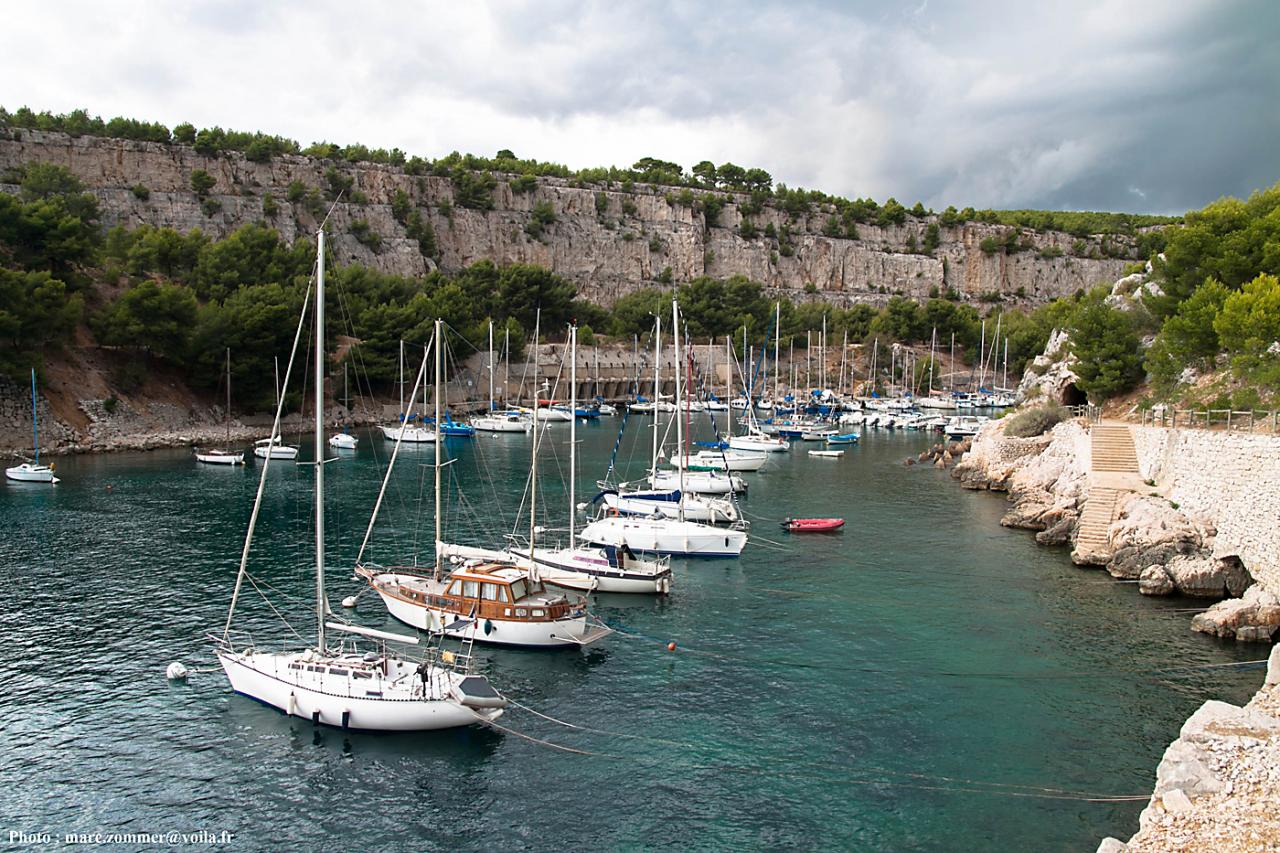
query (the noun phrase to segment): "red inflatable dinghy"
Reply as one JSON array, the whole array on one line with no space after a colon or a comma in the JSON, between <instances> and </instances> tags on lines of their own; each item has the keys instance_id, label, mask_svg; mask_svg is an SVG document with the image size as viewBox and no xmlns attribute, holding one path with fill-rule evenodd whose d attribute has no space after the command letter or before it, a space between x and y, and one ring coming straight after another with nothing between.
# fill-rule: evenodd
<instances>
[{"instance_id":1,"label":"red inflatable dinghy","mask_svg":"<svg viewBox=\"0 0 1280 853\"><path fill-rule=\"evenodd\" d=\"M845 522L844 518L808 518L804 519L787 519L782 523L783 529L789 532L830 532L838 530L844 526Z\"/></svg>"}]
</instances>

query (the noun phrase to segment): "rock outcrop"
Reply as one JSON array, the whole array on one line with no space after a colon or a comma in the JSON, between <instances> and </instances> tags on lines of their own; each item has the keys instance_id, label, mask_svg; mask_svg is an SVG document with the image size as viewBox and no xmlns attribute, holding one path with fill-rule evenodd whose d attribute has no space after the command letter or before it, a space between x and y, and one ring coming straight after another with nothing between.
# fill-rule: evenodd
<instances>
[{"instance_id":1,"label":"rock outcrop","mask_svg":"<svg viewBox=\"0 0 1280 853\"><path fill-rule=\"evenodd\" d=\"M1110 837L1100 844L1098 853L1139 853L1176 850L1269 851L1280 849L1280 820L1274 808L1280 797L1280 676L1280 645L1271 652L1264 686L1244 708L1219 701L1207 701L1183 724L1178 737L1167 749L1157 769L1154 793L1140 817L1140 829L1126 844Z\"/></svg>"},{"instance_id":2,"label":"rock outcrop","mask_svg":"<svg viewBox=\"0 0 1280 853\"><path fill-rule=\"evenodd\" d=\"M489 211L460 206L450 177L406 175L401 167L340 163L300 156L279 156L266 163L250 162L236 151L209 158L186 146L17 130L0 142L0 191L15 191L2 176L38 160L66 166L99 197L106 224L167 226L221 237L247 222L265 220L288 240L313 231L323 210L289 201L289 184L324 191L330 183L325 171L335 169L351 181L357 202L338 203L330 220L331 248L337 260L404 275L420 275L437 266L452 271L482 259L543 265L573 281L583 296L605 305L640 287L651 285L668 267L675 283L699 277L745 275L777 293L841 304L885 302L895 294L919 298L951 290L968 301L998 293L1006 302L1038 304L1117 277L1128 261L1104 256L1102 239L1022 229L1020 243L1026 250L984 252L984 239L1002 243L1014 228L974 222L938 229L939 243L931 255L918 252L937 217L908 218L900 226L859 225L857 240L825 236L823 229L830 213L819 208L793 217L771 206L749 217L758 231L788 229L792 236L785 251L776 238L740 236L745 196L733 194L711 224L700 210L681 203L676 189L653 186L586 186L567 179L541 178L531 191L520 192L499 175ZM391 202L397 191L404 192L436 235L438 254L428 259L392 213ZM537 238L525 232L535 205L549 204L556 218ZM191 174L201 168L216 180L207 204L191 190ZM359 220L381 239L376 247L357 239L351 228ZM269 193L277 206L275 215L264 214L264 196ZM1125 246L1125 238L1111 237L1110 246Z\"/></svg>"}]
</instances>

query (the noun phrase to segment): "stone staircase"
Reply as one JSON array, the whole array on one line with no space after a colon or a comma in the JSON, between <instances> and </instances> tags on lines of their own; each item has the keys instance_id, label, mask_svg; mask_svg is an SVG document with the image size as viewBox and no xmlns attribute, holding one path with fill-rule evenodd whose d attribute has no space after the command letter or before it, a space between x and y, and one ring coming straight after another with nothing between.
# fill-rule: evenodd
<instances>
[{"instance_id":1,"label":"stone staircase","mask_svg":"<svg viewBox=\"0 0 1280 853\"><path fill-rule=\"evenodd\" d=\"M1091 430L1091 471L1097 473L1125 473L1138 474L1139 470L1134 443L1129 427L1125 425L1103 424L1095 424Z\"/></svg>"},{"instance_id":2,"label":"stone staircase","mask_svg":"<svg viewBox=\"0 0 1280 853\"><path fill-rule=\"evenodd\" d=\"M1091 429L1091 465L1088 494L1080 517L1073 556L1084 562L1104 562L1110 557L1108 532L1122 494L1132 490L1140 475L1135 448L1129 427L1121 424L1094 424Z\"/></svg>"}]
</instances>

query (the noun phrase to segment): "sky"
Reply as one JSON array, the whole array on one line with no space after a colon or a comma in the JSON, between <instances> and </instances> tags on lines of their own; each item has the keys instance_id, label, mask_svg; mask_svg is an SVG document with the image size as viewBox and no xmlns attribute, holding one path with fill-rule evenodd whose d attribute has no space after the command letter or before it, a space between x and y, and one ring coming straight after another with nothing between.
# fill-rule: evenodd
<instances>
[{"instance_id":1,"label":"sky","mask_svg":"<svg viewBox=\"0 0 1280 853\"><path fill-rule=\"evenodd\" d=\"M646 155L690 166L702 160L764 168L778 181L839 195L926 205L1183 213L1227 194L1240 197L1280 181L1280 4L1262 0L1079 0L1075 2L770 2L629 2L274 2L68 2L19 0L5 5L6 43L0 54L0 105L63 112L83 106L94 114L268 132L309 142L363 143L433 158L454 150L489 155L500 149L572 166L627 165Z\"/></svg>"}]
</instances>

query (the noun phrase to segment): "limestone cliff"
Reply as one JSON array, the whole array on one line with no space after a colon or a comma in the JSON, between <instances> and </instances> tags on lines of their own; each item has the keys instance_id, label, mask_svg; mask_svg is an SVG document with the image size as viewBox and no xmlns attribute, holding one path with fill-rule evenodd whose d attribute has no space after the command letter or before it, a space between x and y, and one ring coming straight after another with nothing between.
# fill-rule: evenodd
<instances>
[{"instance_id":1,"label":"limestone cliff","mask_svg":"<svg viewBox=\"0 0 1280 853\"><path fill-rule=\"evenodd\" d=\"M532 191L520 193L499 176L492 211L457 206L453 182L448 177L412 176L393 166L337 164L303 156L280 156L267 163L250 162L236 151L209 158L186 146L17 130L0 142L0 192L17 189L2 176L27 163L41 161L67 166L100 198L105 224L148 224L223 236L247 222L265 219L289 240L316 227L316 214L285 199L291 181L323 190L327 168L343 170L364 202L339 204L330 222L337 259L404 275L420 275L437 265L451 271L482 259L541 264L577 283L581 295L607 305L628 292L652 284L668 266L676 283L700 276L743 275L763 283L772 292L842 304L882 302L896 294L920 298L952 289L970 301L995 292L1012 302L1035 305L1120 276L1128 261L1101 257L1101 239L1078 240L1066 233L1022 231L1023 251L986 253L979 246L986 237L1004 238L1013 228L976 223L939 228L940 243L931 256L911 250L924 245L926 229L936 218L908 218L901 226L860 225L857 239L830 238L820 232L830 212L821 210L793 219L771 206L750 218L758 229L790 223L794 251L788 256L772 238L743 239L739 233L745 196L733 196L710 228L701 212L668 199L671 188L637 185L628 192L618 187L580 186L569 180L543 177ZM436 233L439 249L436 259L425 258L392 213L390 203L397 190L405 191ZM221 207L210 214L191 188L191 174L203 168L217 181L209 195ZM535 205L549 202L557 218L537 240L524 231ZM351 224L362 219L382 240L376 252L351 234ZM263 216L263 196L269 192L279 207L274 217ZM145 200L130 188L147 187ZM597 208L597 192L608 204Z\"/></svg>"}]
</instances>

